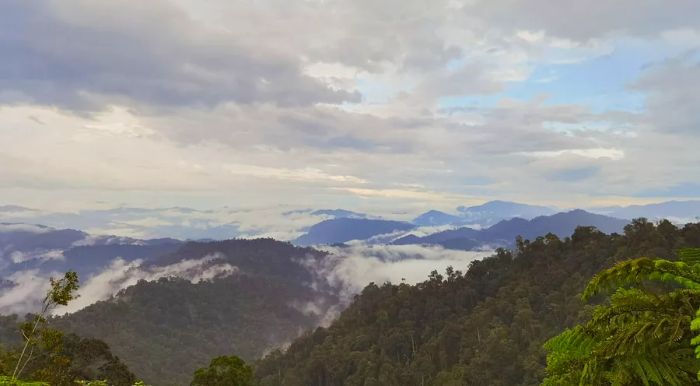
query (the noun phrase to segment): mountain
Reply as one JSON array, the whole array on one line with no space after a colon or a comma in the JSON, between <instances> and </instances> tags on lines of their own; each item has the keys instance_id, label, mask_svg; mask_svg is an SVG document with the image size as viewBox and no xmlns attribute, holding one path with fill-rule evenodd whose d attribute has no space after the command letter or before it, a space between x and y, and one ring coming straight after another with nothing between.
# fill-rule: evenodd
<instances>
[{"instance_id":1,"label":"mountain","mask_svg":"<svg viewBox=\"0 0 700 386\"><path fill-rule=\"evenodd\" d=\"M594 211L604 214L620 218L631 219L644 217L652 220L667 219L681 223L697 221L700 216L700 200L692 201L672 201L643 205L636 205L621 207L620 206L594 209Z\"/></svg>"},{"instance_id":2,"label":"mountain","mask_svg":"<svg viewBox=\"0 0 700 386\"><path fill-rule=\"evenodd\" d=\"M578 209L573 211L559 213L549 216L540 216L528 221L521 219L513 219L503 221L484 231L492 239L500 239L513 240L516 236L521 236L526 239L531 239L551 233L555 234L561 238L571 236L576 228L580 226L592 226L603 232L608 234L615 233L621 233L629 221L591 213Z\"/></svg>"},{"instance_id":3,"label":"mountain","mask_svg":"<svg viewBox=\"0 0 700 386\"><path fill-rule=\"evenodd\" d=\"M364 214L347 210L341 209L321 209L319 210L314 210L309 214L316 216L327 216L335 218L364 218L368 217Z\"/></svg>"},{"instance_id":4,"label":"mountain","mask_svg":"<svg viewBox=\"0 0 700 386\"><path fill-rule=\"evenodd\" d=\"M418 216L412 220L412 223L418 226L437 226L455 224L460 224L464 222L464 219L458 216L435 210L430 210Z\"/></svg>"},{"instance_id":5,"label":"mountain","mask_svg":"<svg viewBox=\"0 0 700 386\"><path fill-rule=\"evenodd\" d=\"M173 252L183 243L179 240L164 238L166 239L141 240L130 238L110 236L93 236L81 231L70 229L57 229L41 225L14 223L0 223L0 274L8 276L15 272L33 269L48 273L75 270L82 277L87 277L105 267L118 257L129 262L138 259L147 259Z\"/></svg>"},{"instance_id":6,"label":"mountain","mask_svg":"<svg viewBox=\"0 0 700 386\"><path fill-rule=\"evenodd\" d=\"M421 214L414 219L412 223L418 226L466 225L482 228L490 226L500 221L517 217L527 219L531 219L538 216L545 215L549 215L556 212L551 208L505 201L490 201L477 206L466 207L462 206L457 208L458 214L451 214L436 210L431 210Z\"/></svg>"},{"instance_id":7,"label":"mountain","mask_svg":"<svg viewBox=\"0 0 700 386\"><path fill-rule=\"evenodd\" d=\"M8 258L12 252L19 251L27 251L39 249L46 250L61 249L67 249L75 243L89 237L86 233L80 231L69 229L56 229L45 226L39 225L16 223L0 223L0 251Z\"/></svg>"},{"instance_id":8,"label":"mountain","mask_svg":"<svg viewBox=\"0 0 700 386\"><path fill-rule=\"evenodd\" d=\"M469 239L478 240L482 233L478 230L466 227L438 232L422 237L418 237L414 235L408 235L398 239L393 242L394 245L421 244L440 244L448 240L463 239Z\"/></svg>"},{"instance_id":9,"label":"mountain","mask_svg":"<svg viewBox=\"0 0 700 386\"><path fill-rule=\"evenodd\" d=\"M349 218L338 218L323 221L310 227L307 233L304 234L293 241L294 244L303 246L312 245L333 244L342 243L353 240L366 240L376 236L392 233L398 231L406 231L415 227L412 224L405 222L385 220Z\"/></svg>"},{"instance_id":10,"label":"mountain","mask_svg":"<svg viewBox=\"0 0 700 386\"><path fill-rule=\"evenodd\" d=\"M147 263L151 267L168 267L206 261L199 269L198 279L168 278L148 282L143 281L118 293L113 298L93 304L77 312L53 319L52 323L65 331L105 340L116 354L140 377L152 385L183 385L189 383L194 370L205 365L214 357L233 353L249 361L260 357L269 350L292 340L302 332L318 325L339 302L334 289L310 268L326 259L326 253L269 239L189 242L174 252ZM217 267L230 267L220 275L211 275L206 273Z\"/></svg>"},{"instance_id":11,"label":"mountain","mask_svg":"<svg viewBox=\"0 0 700 386\"><path fill-rule=\"evenodd\" d=\"M567 240L552 236L523 243L513 252L501 250L492 257L456 269L466 270L461 272L449 268L444 274L432 273L425 282L416 285L400 284L370 284L330 326L309 331L284 350L274 351L256 364L256 375L261 386L356 385L411 386L476 385L539 385L544 377L545 361L543 342L588 317L587 307L580 299L580 293L594 274L620 260L644 256L674 258L677 248L700 246L700 224L692 224L679 229L667 222L657 225L644 221L635 221L625 229L625 235L608 235L590 228L580 227Z\"/></svg>"},{"instance_id":12,"label":"mountain","mask_svg":"<svg viewBox=\"0 0 700 386\"><path fill-rule=\"evenodd\" d=\"M122 207L109 209L89 210L84 210L77 212L49 212L16 206L0 206L0 219L9 222L28 222L47 225L56 228L91 229L100 229L107 233L126 232L132 234L142 234L149 238L169 237L186 240L191 239L229 239L240 235L238 222L230 215L236 211L223 209L218 211L202 210L181 207L161 208L138 208Z\"/></svg>"},{"instance_id":13,"label":"mountain","mask_svg":"<svg viewBox=\"0 0 700 386\"><path fill-rule=\"evenodd\" d=\"M495 200L487 202L481 205L468 207L458 207L457 209L464 220L464 223L477 224L483 227L492 225L502 220L509 219L517 217L526 219L530 219L539 216L554 214L556 211L550 207L532 205L506 201Z\"/></svg>"},{"instance_id":14,"label":"mountain","mask_svg":"<svg viewBox=\"0 0 700 386\"><path fill-rule=\"evenodd\" d=\"M570 236L578 226L593 226L605 233L621 233L629 221L591 213L581 210L574 210L569 212L558 213L550 216L540 216L530 220L519 218L504 220L487 229L477 230L466 227L439 232L423 237L405 236L394 241L393 244L401 245L410 244L432 244L441 245L446 248L455 249L473 249L486 247L507 246L512 246L515 239L520 236L526 239L532 239L551 233L561 238Z\"/></svg>"}]
</instances>

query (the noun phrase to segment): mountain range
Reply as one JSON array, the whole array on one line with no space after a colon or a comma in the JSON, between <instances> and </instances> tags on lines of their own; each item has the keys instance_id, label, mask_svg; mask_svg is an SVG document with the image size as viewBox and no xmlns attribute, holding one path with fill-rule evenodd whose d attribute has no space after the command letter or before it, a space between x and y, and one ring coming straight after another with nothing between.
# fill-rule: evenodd
<instances>
[{"instance_id":1,"label":"mountain range","mask_svg":"<svg viewBox=\"0 0 700 386\"><path fill-rule=\"evenodd\" d=\"M399 245L414 244L440 245L446 248L455 249L470 249L504 247L512 247L517 237L531 240L551 233L561 238L570 237L578 226L591 226L607 234L616 233L622 233L629 221L591 213L581 210L574 211L559 213L549 216L539 216L529 220L521 218L515 218L508 220L504 220L491 227L481 230L464 227L435 233L422 237L408 235L395 240L393 244Z\"/></svg>"},{"instance_id":2,"label":"mountain range","mask_svg":"<svg viewBox=\"0 0 700 386\"><path fill-rule=\"evenodd\" d=\"M113 236L94 236L82 231L71 229L56 229L48 226L16 223L0 223L0 275L8 278L14 271L35 270L46 273L73 270L86 277L105 267L117 258L127 261L150 258L172 252L183 243L179 240L168 238L145 240Z\"/></svg>"},{"instance_id":3,"label":"mountain range","mask_svg":"<svg viewBox=\"0 0 700 386\"><path fill-rule=\"evenodd\" d=\"M326 220L311 227L307 233L293 241L297 245L338 244L353 240L371 241L375 240L396 245L419 244L440 245L446 248L467 250L490 249L501 246L510 248L517 236L531 239L551 233L563 238L571 235L577 226L593 226L606 233L621 233L624 227L630 221L578 210L544 216L538 216L530 220L518 217L502 220L489 228L479 229L462 227L435 232L425 236L418 236L412 233L416 226L409 223L386 220L345 218Z\"/></svg>"},{"instance_id":4,"label":"mountain range","mask_svg":"<svg viewBox=\"0 0 700 386\"><path fill-rule=\"evenodd\" d=\"M459 207L446 211L429 208L422 214L412 216L406 213L386 216L343 209L292 209L287 208L237 209L225 207L212 210L203 210L179 207L161 208L144 208L122 207L109 209L84 210L76 212L50 212L14 205L0 206L0 222L34 224L41 224L58 229L74 229L87 230L93 234L113 234L143 239L160 238L173 238L183 240L218 240L234 238L273 237L278 239L293 240L309 230L313 225L326 220L342 218L391 220L408 222L417 227L468 227L479 229L490 227L501 221L517 217L527 220L577 208L562 209L553 207L505 201L490 201L480 205ZM579 208L590 212L628 220L641 217L656 220L665 218L679 224L695 221L700 215L700 200L690 201L671 201L659 203L621 207L589 207Z\"/></svg>"},{"instance_id":5,"label":"mountain range","mask_svg":"<svg viewBox=\"0 0 700 386\"><path fill-rule=\"evenodd\" d=\"M644 205L619 206L596 208L591 210L595 212L621 218L630 219L643 217L651 220L668 219L672 221L680 223L697 221L700 216L700 201L667 201L669 202L656 203Z\"/></svg>"}]
</instances>

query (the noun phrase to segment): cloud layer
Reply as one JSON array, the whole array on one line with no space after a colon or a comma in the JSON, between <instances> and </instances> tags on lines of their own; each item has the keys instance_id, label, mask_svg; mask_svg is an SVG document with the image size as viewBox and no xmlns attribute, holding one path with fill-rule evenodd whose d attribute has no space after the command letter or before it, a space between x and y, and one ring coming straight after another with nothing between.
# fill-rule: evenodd
<instances>
[{"instance_id":1,"label":"cloud layer","mask_svg":"<svg viewBox=\"0 0 700 386\"><path fill-rule=\"evenodd\" d=\"M187 0L126 1L118 4L80 0L8 1L0 17L0 138L11 145L0 148L0 201L48 209L80 209L120 205L252 208L291 203L303 207L349 207L375 212L380 208L414 212L429 207L446 209L494 197L572 207L653 200L644 193L698 181L698 152L685 151L700 146L697 87L699 82L700 6L695 0L633 2L629 0L592 5L570 0L556 2L496 0L326 1L285 2L280 0L199 2ZM683 197L700 197L698 189L689 189Z\"/></svg>"},{"instance_id":2,"label":"cloud layer","mask_svg":"<svg viewBox=\"0 0 700 386\"><path fill-rule=\"evenodd\" d=\"M449 250L434 246L403 245L399 246L357 243L347 247L326 247L331 254L327 259L301 261L318 279L338 289L340 293L340 303L335 305L307 303L293 305L305 312L318 314L322 323L330 323L352 298L371 282L382 284L386 282L414 284L426 280L432 270L443 272L450 266L466 272L470 262L491 255L490 251L478 252ZM199 259L186 260L165 266L143 265L141 260L129 262L117 258L110 265L83 281L78 292L79 297L68 304L54 309L53 314L58 315L77 311L98 301L106 300L141 280L152 281L165 277L182 277L194 283L204 280L213 280L236 274L239 268L220 261L220 256L209 255ZM0 288L0 314L35 312L40 306L41 301L48 288L48 277L59 273L46 274L34 269L13 273Z\"/></svg>"}]
</instances>

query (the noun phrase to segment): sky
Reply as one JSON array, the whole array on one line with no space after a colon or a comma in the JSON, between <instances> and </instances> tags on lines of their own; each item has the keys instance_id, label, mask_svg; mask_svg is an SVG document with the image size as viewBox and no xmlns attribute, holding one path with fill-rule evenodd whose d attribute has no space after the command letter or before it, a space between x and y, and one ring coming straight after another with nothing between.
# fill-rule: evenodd
<instances>
[{"instance_id":1,"label":"sky","mask_svg":"<svg viewBox=\"0 0 700 386\"><path fill-rule=\"evenodd\" d=\"M216 208L267 208L275 206L419 211L429 208L446 209L500 199L564 207L586 207L700 197L700 3L696 0L621 0L602 2L519 0L326 0L172 1L5 0L0 17L0 202L56 211L125 206Z\"/></svg>"}]
</instances>

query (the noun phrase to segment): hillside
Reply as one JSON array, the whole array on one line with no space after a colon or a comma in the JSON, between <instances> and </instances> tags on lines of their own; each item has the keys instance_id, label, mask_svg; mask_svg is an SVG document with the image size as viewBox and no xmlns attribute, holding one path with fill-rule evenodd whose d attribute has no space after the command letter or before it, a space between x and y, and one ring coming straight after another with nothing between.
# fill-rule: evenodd
<instances>
[{"instance_id":1,"label":"hillside","mask_svg":"<svg viewBox=\"0 0 700 386\"><path fill-rule=\"evenodd\" d=\"M151 264L165 266L187 260L213 257L209 265L227 263L237 268L230 276L195 282L183 279L166 278L153 282L142 282L121 292L112 299L94 304L78 312L55 320L55 325L69 332L78 332L85 337L98 337L106 341L117 355L141 378L153 386L188 384L195 369L204 365L217 355L235 353L247 360L255 360L269 350L292 340L305 330L317 326L331 306L338 303L331 288L317 282L313 274L304 265L307 261L325 258L325 254L308 248L298 248L289 244L268 239L253 240L233 240L218 242L192 242Z\"/></svg>"},{"instance_id":2,"label":"hillside","mask_svg":"<svg viewBox=\"0 0 700 386\"><path fill-rule=\"evenodd\" d=\"M111 352L109 346L101 340L90 338L83 338L73 334L67 334L52 340L50 347L40 345L33 353L33 358L23 372L24 376L30 379L38 379L49 381L52 386L75 386L74 380L107 380L111 386L131 386L137 378L120 359ZM0 374L10 374L13 370L17 360L16 354L21 350L22 338L20 334L20 319L15 315L10 316L0 316Z\"/></svg>"},{"instance_id":3,"label":"hillside","mask_svg":"<svg viewBox=\"0 0 700 386\"><path fill-rule=\"evenodd\" d=\"M590 227L579 227L571 238L561 239L553 235L519 243L513 253L501 250L493 257L472 263L465 274L450 269L443 275L434 272L426 282L415 285L369 285L330 327L316 329L297 340L284 352L276 351L257 364L257 376L262 385L308 386L352 385L412 386L477 385L538 385L544 376L544 341L584 318L587 312L577 296L590 277L600 269L620 260L645 255L673 258L676 248L700 245L700 224L691 224L679 229L667 221L656 225L639 219L624 228L624 235L607 235Z\"/></svg>"}]
</instances>

